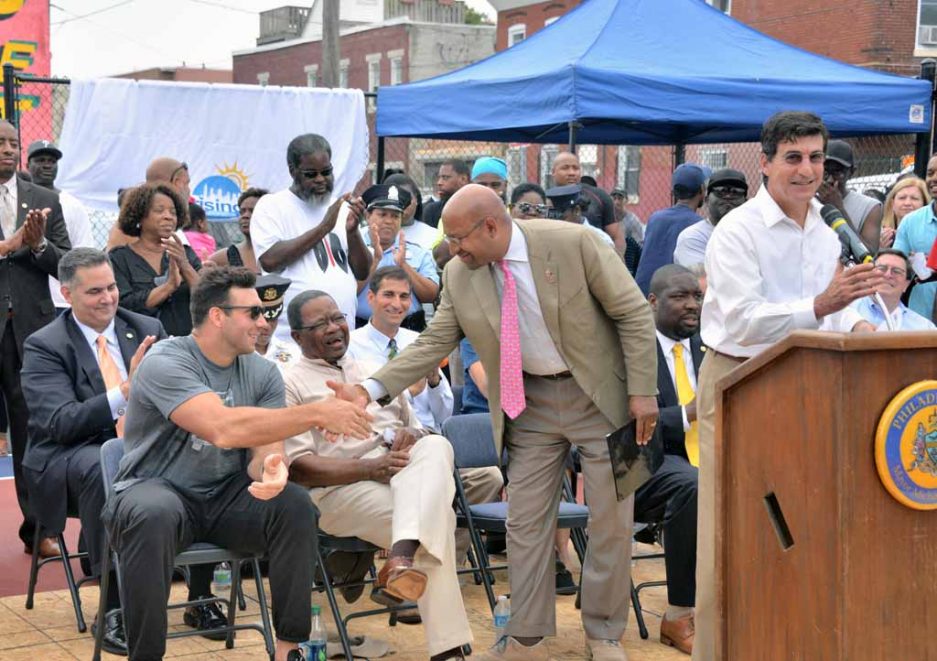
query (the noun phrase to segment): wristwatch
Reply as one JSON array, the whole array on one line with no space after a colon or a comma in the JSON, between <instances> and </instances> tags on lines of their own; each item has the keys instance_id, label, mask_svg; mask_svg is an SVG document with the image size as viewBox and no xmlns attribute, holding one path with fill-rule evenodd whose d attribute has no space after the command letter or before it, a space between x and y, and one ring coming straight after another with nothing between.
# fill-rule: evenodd
<instances>
[{"instance_id":1,"label":"wristwatch","mask_svg":"<svg viewBox=\"0 0 937 661\"><path fill-rule=\"evenodd\" d=\"M43 238L41 242L37 248L32 250L33 255L38 256L42 254L46 250L48 243L46 238Z\"/></svg>"}]
</instances>

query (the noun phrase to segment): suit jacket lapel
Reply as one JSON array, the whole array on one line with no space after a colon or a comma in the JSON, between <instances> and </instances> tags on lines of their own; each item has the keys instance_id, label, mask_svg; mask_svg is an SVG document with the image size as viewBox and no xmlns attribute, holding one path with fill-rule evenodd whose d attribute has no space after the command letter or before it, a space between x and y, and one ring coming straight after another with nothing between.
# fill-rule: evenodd
<instances>
[{"instance_id":1,"label":"suit jacket lapel","mask_svg":"<svg viewBox=\"0 0 937 661\"><path fill-rule=\"evenodd\" d=\"M21 227L25 221L28 208L31 206L31 189L27 186L17 177L16 179L17 191L16 226L17 230Z\"/></svg>"},{"instance_id":2,"label":"suit jacket lapel","mask_svg":"<svg viewBox=\"0 0 937 661\"><path fill-rule=\"evenodd\" d=\"M129 371L131 360L142 339L137 337L137 333L118 315L115 319L115 331L117 335L118 342L124 362L125 368Z\"/></svg>"},{"instance_id":3,"label":"suit jacket lapel","mask_svg":"<svg viewBox=\"0 0 937 661\"><path fill-rule=\"evenodd\" d=\"M78 365L85 373L97 393L107 392L97 361L97 358L87 341L84 335L73 320L69 311L65 324L68 334L75 352Z\"/></svg>"},{"instance_id":4,"label":"suit jacket lapel","mask_svg":"<svg viewBox=\"0 0 937 661\"><path fill-rule=\"evenodd\" d=\"M657 343L658 371L658 388L661 397L665 405L675 405L679 403L679 399L676 390L675 383L671 377L670 372L667 366L667 360L659 341Z\"/></svg>"},{"instance_id":5,"label":"suit jacket lapel","mask_svg":"<svg viewBox=\"0 0 937 661\"><path fill-rule=\"evenodd\" d=\"M475 270L471 275L472 284L481 306L496 336L500 338L500 302L498 298L495 280L490 267L483 267Z\"/></svg>"},{"instance_id":6,"label":"suit jacket lapel","mask_svg":"<svg viewBox=\"0 0 937 661\"><path fill-rule=\"evenodd\" d=\"M704 351L700 335L696 334L690 338L691 348L691 352L693 361L694 369L697 375L699 374L699 370L704 356Z\"/></svg>"}]
</instances>

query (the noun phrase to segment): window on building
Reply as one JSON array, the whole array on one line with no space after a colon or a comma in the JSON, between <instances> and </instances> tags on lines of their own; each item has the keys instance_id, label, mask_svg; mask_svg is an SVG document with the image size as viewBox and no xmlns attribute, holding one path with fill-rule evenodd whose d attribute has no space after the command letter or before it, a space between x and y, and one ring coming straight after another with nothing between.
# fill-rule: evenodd
<instances>
[{"instance_id":1,"label":"window on building","mask_svg":"<svg viewBox=\"0 0 937 661\"><path fill-rule=\"evenodd\" d=\"M917 42L919 46L926 48L937 48L937 0L920 0L919 6L918 23L918 37Z\"/></svg>"},{"instance_id":2,"label":"window on building","mask_svg":"<svg viewBox=\"0 0 937 661\"><path fill-rule=\"evenodd\" d=\"M318 65L309 65L303 68L306 74L306 81L307 87L318 87Z\"/></svg>"},{"instance_id":3,"label":"window on building","mask_svg":"<svg viewBox=\"0 0 937 661\"><path fill-rule=\"evenodd\" d=\"M257 73L257 78L259 86L267 86L269 81L270 73L268 72Z\"/></svg>"},{"instance_id":4,"label":"window on building","mask_svg":"<svg viewBox=\"0 0 937 661\"><path fill-rule=\"evenodd\" d=\"M561 16L556 16L545 19L544 23L544 27L546 27L552 24L557 21L560 17Z\"/></svg>"},{"instance_id":5,"label":"window on building","mask_svg":"<svg viewBox=\"0 0 937 661\"><path fill-rule=\"evenodd\" d=\"M720 169L728 167L728 154L726 148L718 148L716 149L701 149L699 153L700 163L713 170Z\"/></svg>"},{"instance_id":6,"label":"window on building","mask_svg":"<svg viewBox=\"0 0 937 661\"><path fill-rule=\"evenodd\" d=\"M731 14L731 0L706 0L707 4L709 4L715 8L727 14Z\"/></svg>"},{"instance_id":7,"label":"window on building","mask_svg":"<svg viewBox=\"0 0 937 661\"><path fill-rule=\"evenodd\" d=\"M510 26L508 29L508 37L507 44L509 48L524 40L526 36L526 24L516 24Z\"/></svg>"},{"instance_id":8,"label":"window on building","mask_svg":"<svg viewBox=\"0 0 937 661\"><path fill-rule=\"evenodd\" d=\"M640 182L641 150L638 146L619 146L618 151L616 185L625 191L627 202L633 204L639 202Z\"/></svg>"},{"instance_id":9,"label":"window on building","mask_svg":"<svg viewBox=\"0 0 937 661\"><path fill-rule=\"evenodd\" d=\"M375 92L381 84L381 72L380 68L381 60L381 54L373 54L365 56L366 58L368 69L368 92Z\"/></svg>"},{"instance_id":10,"label":"window on building","mask_svg":"<svg viewBox=\"0 0 937 661\"><path fill-rule=\"evenodd\" d=\"M403 81L403 70L402 57L394 57L389 60L390 66L390 85L400 85Z\"/></svg>"},{"instance_id":11,"label":"window on building","mask_svg":"<svg viewBox=\"0 0 937 661\"><path fill-rule=\"evenodd\" d=\"M349 88L349 61L347 60L340 61L338 88Z\"/></svg>"},{"instance_id":12,"label":"window on building","mask_svg":"<svg viewBox=\"0 0 937 661\"><path fill-rule=\"evenodd\" d=\"M509 182L515 185L518 183L527 181L527 145L519 145L507 148L505 156L508 172L508 178Z\"/></svg>"}]
</instances>

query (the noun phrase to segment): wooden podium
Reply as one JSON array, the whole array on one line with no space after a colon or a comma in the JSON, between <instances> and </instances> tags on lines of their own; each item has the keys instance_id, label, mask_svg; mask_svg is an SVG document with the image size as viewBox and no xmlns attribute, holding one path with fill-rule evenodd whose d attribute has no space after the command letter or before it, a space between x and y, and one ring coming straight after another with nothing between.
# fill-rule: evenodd
<instances>
[{"instance_id":1,"label":"wooden podium","mask_svg":"<svg viewBox=\"0 0 937 661\"><path fill-rule=\"evenodd\" d=\"M716 399L716 456L720 459L716 477L716 585L719 661L937 661L937 511L920 511L903 506L883 487L874 460L874 439L881 415L892 398L912 383L937 378L937 332L847 334L798 332L738 367L718 384Z\"/></svg>"}]
</instances>

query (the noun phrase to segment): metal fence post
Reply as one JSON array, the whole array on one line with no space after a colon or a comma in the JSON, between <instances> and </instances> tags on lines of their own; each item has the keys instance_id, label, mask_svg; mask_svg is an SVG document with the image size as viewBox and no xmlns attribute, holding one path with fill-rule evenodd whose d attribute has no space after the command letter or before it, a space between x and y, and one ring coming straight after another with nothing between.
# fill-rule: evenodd
<instances>
[{"instance_id":1,"label":"metal fence post","mask_svg":"<svg viewBox=\"0 0 937 661\"><path fill-rule=\"evenodd\" d=\"M375 179L373 183L377 184L382 183L385 170L385 139L383 136L379 136L377 140L376 169L375 167Z\"/></svg>"},{"instance_id":2,"label":"metal fence post","mask_svg":"<svg viewBox=\"0 0 937 661\"><path fill-rule=\"evenodd\" d=\"M934 130L935 120L934 116L935 106L935 80L937 80L937 62L933 59L926 59L921 62L921 72L920 79L931 82L930 115L930 124L927 132L916 134L914 167L915 174L922 179L926 176L927 163L934 150Z\"/></svg>"},{"instance_id":3,"label":"metal fence post","mask_svg":"<svg viewBox=\"0 0 937 661\"><path fill-rule=\"evenodd\" d=\"M16 89L15 70L12 64L5 64L3 67L3 92L4 98L3 102L4 118L17 126L18 122L16 107L16 98L17 94Z\"/></svg>"}]
</instances>

